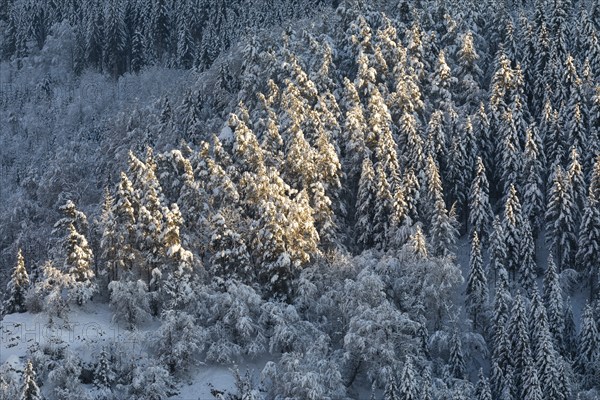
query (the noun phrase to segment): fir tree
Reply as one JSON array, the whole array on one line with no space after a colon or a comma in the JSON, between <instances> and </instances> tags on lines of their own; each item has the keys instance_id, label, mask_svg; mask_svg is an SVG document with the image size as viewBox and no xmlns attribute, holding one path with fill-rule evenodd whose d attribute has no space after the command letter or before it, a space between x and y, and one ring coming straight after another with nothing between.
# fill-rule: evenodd
<instances>
[{"instance_id":1,"label":"fir tree","mask_svg":"<svg viewBox=\"0 0 600 400\"><path fill-rule=\"evenodd\" d=\"M347 139L345 146L345 157L343 161L345 171L349 171L348 176L351 182L357 182L360 178L362 161L368 156L365 135L367 127L363 109L358 94L354 85L351 81L345 78L344 82L346 101L348 103L345 117L345 128Z\"/></svg>"},{"instance_id":2,"label":"fir tree","mask_svg":"<svg viewBox=\"0 0 600 400\"><path fill-rule=\"evenodd\" d=\"M592 193L596 201L600 201L600 152L596 157L596 159L592 171L590 180L590 184L588 193Z\"/></svg>"},{"instance_id":3,"label":"fir tree","mask_svg":"<svg viewBox=\"0 0 600 400\"><path fill-rule=\"evenodd\" d=\"M400 183L400 164L398 158L397 144L393 137L391 116L381 93L376 88L369 100L369 117L368 121L370 129L376 139L375 150L375 155L377 160L377 164L381 164L384 168L384 171L390 182L390 187L392 191L396 189Z\"/></svg>"}]
</instances>

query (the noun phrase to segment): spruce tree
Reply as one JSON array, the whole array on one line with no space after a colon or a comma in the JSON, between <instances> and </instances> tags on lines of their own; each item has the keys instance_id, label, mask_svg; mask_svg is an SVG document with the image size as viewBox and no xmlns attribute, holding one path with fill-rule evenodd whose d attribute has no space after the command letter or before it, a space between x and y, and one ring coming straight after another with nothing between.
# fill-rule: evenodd
<instances>
[{"instance_id":1,"label":"spruce tree","mask_svg":"<svg viewBox=\"0 0 600 400\"><path fill-rule=\"evenodd\" d=\"M6 287L6 292L8 296L3 305L2 313L9 314L17 312L20 313L26 311L25 301L25 297L30 284L29 277L25 265L24 257L20 248L17 255L17 262L11 276L11 278Z\"/></svg>"},{"instance_id":2,"label":"spruce tree","mask_svg":"<svg viewBox=\"0 0 600 400\"><path fill-rule=\"evenodd\" d=\"M590 291L590 296L593 300L597 293L598 282L600 278L598 272L598 261L600 258L600 207L594 193L590 190L589 196L584 211L579 231L578 248L576 256L577 266L579 270L589 277Z\"/></svg>"},{"instance_id":3,"label":"spruce tree","mask_svg":"<svg viewBox=\"0 0 600 400\"><path fill-rule=\"evenodd\" d=\"M400 400L401 398L399 392L398 386L395 378L392 372L388 373L387 381L385 387L383 396L383 400Z\"/></svg>"},{"instance_id":4,"label":"spruce tree","mask_svg":"<svg viewBox=\"0 0 600 400\"><path fill-rule=\"evenodd\" d=\"M499 158L500 156L499 168L503 191L508 196L512 186L521 187L522 181L522 175L523 168L522 151L515 121L512 114L508 113L504 115L501 126L500 137Z\"/></svg>"},{"instance_id":5,"label":"spruce tree","mask_svg":"<svg viewBox=\"0 0 600 400\"><path fill-rule=\"evenodd\" d=\"M544 208L543 164L541 158L542 149L539 142L540 142L537 128L533 125L526 131L526 136L524 158L524 168L523 199L523 216L528 219L535 237L541 226L540 221Z\"/></svg>"},{"instance_id":6,"label":"spruce tree","mask_svg":"<svg viewBox=\"0 0 600 400\"><path fill-rule=\"evenodd\" d=\"M575 360L575 370L583 376L584 386L592 386L597 378L598 366L598 362L600 359L600 353L599 348L600 342L600 338L592 306L588 303L584 309L582 317L581 330L579 336L579 343L577 351L577 356Z\"/></svg>"},{"instance_id":7,"label":"spruce tree","mask_svg":"<svg viewBox=\"0 0 600 400\"><path fill-rule=\"evenodd\" d=\"M521 252L522 258L519 278L521 286L527 295L531 295L535 287L537 275L536 270L537 270L535 246L533 234L528 220L524 220L522 244L521 245Z\"/></svg>"},{"instance_id":8,"label":"spruce tree","mask_svg":"<svg viewBox=\"0 0 600 400\"><path fill-rule=\"evenodd\" d=\"M375 154L377 162L384 167L384 171L390 182L390 187L392 191L396 189L400 183L400 164L398 158L398 151L396 142L393 137L391 116L383 98L379 90L375 89L369 100L369 117L368 121L370 130L376 139L375 144Z\"/></svg>"},{"instance_id":9,"label":"spruce tree","mask_svg":"<svg viewBox=\"0 0 600 400\"><path fill-rule=\"evenodd\" d=\"M566 297L564 304L564 314L563 347L563 356L568 358L573 359L576 354L578 345L577 344L577 336L575 324L572 307L572 302L570 297Z\"/></svg>"},{"instance_id":10,"label":"spruce tree","mask_svg":"<svg viewBox=\"0 0 600 400\"><path fill-rule=\"evenodd\" d=\"M478 377L478 381L475 390L475 396L476 400L492 400L492 395L490 385L488 379L484 376L482 368L480 369Z\"/></svg>"},{"instance_id":11,"label":"spruce tree","mask_svg":"<svg viewBox=\"0 0 600 400\"><path fill-rule=\"evenodd\" d=\"M42 400L43 398L40 390L36 382L36 374L33 368L31 360L29 360L27 364L24 372L23 385L20 394L19 400Z\"/></svg>"},{"instance_id":12,"label":"spruce tree","mask_svg":"<svg viewBox=\"0 0 600 400\"><path fill-rule=\"evenodd\" d=\"M406 360L401 374L400 385L398 392L398 400L418 400L418 385L414 370L412 358L409 356Z\"/></svg>"},{"instance_id":13,"label":"spruce tree","mask_svg":"<svg viewBox=\"0 0 600 400\"><path fill-rule=\"evenodd\" d=\"M455 245L459 234L457 227L456 217L453 210L447 211L443 198L440 195L435 202L435 207L431 222L431 245L435 256L448 256L453 254Z\"/></svg>"},{"instance_id":14,"label":"spruce tree","mask_svg":"<svg viewBox=\"0 0 600 400\"><path fill-rule=\"evenodd\" d=\"M493 216L493 212L489 200L489 186L486 175L484 164L481 157L477 157L476 165L475 176L471 185L469 196L469 219L470 231L477 234L482 241L485 241L490 233Z\"/></svg>"},{"instance_id":15,"label":"spruce tree","mask_svg":"<svg viewBox=\"0 0 600 400\"><path fill-rule=\"evenodd\" d=\"M573 204L574 202L573 211L573 218L578 227L581 214L583 211L586 201L586 185L582 166L580 162L580 154L575 146L572 146L570 154L570 162L567 175L572 192Z\"/></svg>"},{"instance_id":16,"label":"spruce tree","mask_svg":"<svg viewBox=\"0 0 600 400\"><path fill-rule=\"evenodd\" d=\"M531 352L535 360L535 358L538 353L542 335L547 334L549 328L548 325L548 320L545 306L536 288L534 289L530 296L529 319L529 328L531 347Z\"/></svg>"},{"instance_id":17,"label":"spruce tree","mask_svg":"<svg viewBox=\"0 0 600 400\"><path fill-rule=\"evenodd\" d=\"M219 276L225 278L231 278L240 279L248 283L252 276L252 266L249 253L245 243L241 235L229 227L224 217L221 213L216 213L212 218L211 224L213 229L210 246L212 254L211 263L215 276Z\"/></svg>"},{"instance_id":18,"label":"spruce tree","mask_svg":"<svg viewBox=\"0 0 600 400\"><path fill-rule=\"evenodd\" d=\"M562 348L562 341L564 326L564 316L562 290L560 285L559 278L555 265L551 256L548 258L548 265L544 277L544 290L543 295L548 317L549 328L556 348L558 350Z\"/></svg>"},{"instance_id":19,"label":"spruce tree","mask_svg":"<svg viewBox=\"0 0 600 400\"><path fill-rule=\"evenodd\" d=\"M105 348L102 348L99 357L94 373L94 385L99 388L110 388L115 378L113 371L111 370L109 354Z\"/></svg>"},{"instance_id":20,"label":"spruce tree","mask_svg":"<svg viewBox=\"0 0 600 400\"><path fill-rule=\"evenodd\" d=\"M376 198L376 190L375 171L370 158L366 157L362 163L362 170L358 190L356 206L355 223L355 231L357 235L356 241L359 246L363 249L371 247L374 241L373 234L373 228L372 221L373 221Z\"/></svg>"},{"instance_id":21,"label":"spruce tree","mask_svg":"<svg viewBox=\"0 0 600 400\"><path fill-rule=\"evenodd\" d=\"M521 204L514 185L510 185L505 204L504 211L504 218L503 225L506 254L506 268L514 281L520 268L522 256L523 219Z\"/></svg>"},{"instance_id":22,"label":"spruce tree","mask_svg":"<svg viewBox=\"0 0 600 400\"><path fill-rule=\"evenodd\" d=\"M409 246L413 253L418 257L422 259L427 259L428 255L428 248L425 236L420 225L417 225L416 229L413 235L410 237Z\"/></svg>"},{"instance_id":23,"label":"spruce tree","mask_svg":"<svg viewBox=\"0 0 600 400\"><path fill-rule=\"evenodd\" d=\"M485 314L487 302L488 292L487 280L485 272L483 268L483 263L481 251L481 246L476 231L473 235L471 245L470 270L467 281L466 296L466 302L467 308L473 320L473 327L478 328L482 321L478 320Z\"/></svg>"},{"instance_id":24,"label":"spruce tree","mask_svg":"<svg viewBox=\"0 0 600 400\"><path fill-rule=\"evenodd\" d=\"M372 223L373 225L373 235L374 245L379 249L385 249L387 245L388 232L390 227L389 225L391 216L393 211L393 201L390 188L384 168L382 164L378 163L376 171L376 185L375 190L376 194L374 211Z\"/></svg>"},{"instance_id":25,"label":"spruce tree","mask_svg":"<svg viewBox=\"0 0 600 400\"><path fill-rule=\"evenodd\" d=\"M558 269L560 270L573 267L571 261L576 244L575 241L575 204L573 200L573 196L572 187L569 179L563 172L562 168L558 166L554 175L552 187L549 194L546 215L546 239L548 243L552 254L558 262Z\"/></svg>"},{"instance_id":26,"label":"spruce tree","mask_svg":"<svg viewBox=\"0 0 600 400\"><path fill-rule=\"evenodd\" d=\"M490 269L494 274L494 284L497 283L498 276L500 269L504 269L507 261L507 252L504 227L498 214L494 219L492 226L492 231L490 235L489 254L490 252Z\"/></svg>"},{"instance_id":27,"label":"spruce tree","mask_svg":"<svg viewBox=\"0 0 600 400\"><path fill-rule=\"evenodd\" d=\"M64 268L74 279L74 289L72 294L78 305L81 305L89 300L92 296L96 289L96 285L93 281L95 274L92 268L93 255L91 250L85 237L78 232L72 224L68 226L69 232L68 240L65 245L66 256Z\"/></svg>"},{"instance_id":28,"label":"spruce tree","mask_svg":"<svg viewBox=\"0 0 600 400\"><path fill-rule=\"evenodd\" d=\"M522 296L517 294L511 312L511 317L508 324L508 333L511 339L511 356L513 361L515 386L517 393L522 393L523 389L523 379L526 373L527 361L531 358L531 354L529 332L529 325Z\"/></svg>"},{"instance_id":29,"label":"spruce tree","mask_svg":"<svg viewBox=\"0 0 600 400\"><path fill-rule=\"evenodd\" d=\"M592 193L597 201L600 201L600 152L596 157L594 165L591 173L590 182L588 193Z\"/></svg>"},{"instance_id":30,"label":"spruce tree","mask_svg":"<svg viewBox=\"0 0 600 400\"><path fill-rule=\"evenodd\" d=\"M347 110L345 116L345 131L347 136L344 149L345 156L343 160L344 170L349 171L348 176L351 183L357 185L361 174L361 166L364 159L368 156L365 136L367 128L364 111L354 84L346 78L344 80L346 103L347 101Z\"/></svg>"},{"instance_id":31,"label":"spruce tree","mask_svg":"<svg viewBox=\"0 0 600 400\"><path fill-rule=\"evenodd\" d=\"M525 371L525 374L523 380L523 400L543 400L543 395L542 391L538 377L538 373L534 365L528 365Z\"/></svg>"},{"instance_id":32,"label":"spruce tree","mask_svg":"<svg viewBox=\"0 0 600 400\"><path fill-rule=\"evenodd\" d=\"M459 333L457 329L455 329L452 334L450 341L450 357L449 361L450 365L450 372L454 378L460 379L464 379L466 375L466 369L462 347L461 339Z\"/></svg>"},{"instance_id":33,"label":"spruce tree","mask_svg":"<svg viewBox=\"0 0 600 400\"><path fill-rule=\"evenodd\" d=\"M538 351L536 355L537 365L537 369L539 374L539 378L544 396L542 397L545 399L549 399L566 400L561 395L559 387L560 376L558 368L559 356L554 347L551 336L549 332L545 332L540 338L540 341L538 345Z\"/></svg>"}]
</instances>

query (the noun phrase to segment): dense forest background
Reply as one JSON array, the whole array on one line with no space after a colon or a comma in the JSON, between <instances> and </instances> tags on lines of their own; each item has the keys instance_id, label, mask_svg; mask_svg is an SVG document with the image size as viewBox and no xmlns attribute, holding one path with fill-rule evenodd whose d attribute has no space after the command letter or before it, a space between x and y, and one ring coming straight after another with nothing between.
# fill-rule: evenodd
<instances>
[{"instance_id":1,"label":"dense forest background","mask_svg":"<svg viewBox=\"0 0 600 400\"><path fill-rule=\"evenodd\" d=\"M144 331L145 369L115 355L126 350L116 342L97 350L92 360L61 346L31 346L24 371L8 371L0 381L0 398L41 391L50 398L166 398L197 372L200 363L230 365L243 360L266 360L261 371L238 376L230 399L343 399L347 398L420 399L596 399L599 385L600 134L600 5L593 1L548 0L530 1L347 1L221 2L217 0L18 1L0 3L0 140L0 265L7 291L3 314L45 312L51 324L68 324L69 315L109 303L117 321L133 332Z\"/></svg>"}]
</instances>

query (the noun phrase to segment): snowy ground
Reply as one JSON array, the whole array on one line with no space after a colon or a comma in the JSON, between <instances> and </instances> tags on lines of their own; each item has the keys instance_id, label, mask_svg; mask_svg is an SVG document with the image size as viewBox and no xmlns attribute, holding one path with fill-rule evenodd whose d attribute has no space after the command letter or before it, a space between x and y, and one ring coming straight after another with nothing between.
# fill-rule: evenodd
<instances>
[{"instance_id":1,"label":"snowy ground","mask_svg":"<svg viewBox=\"0 0 600 400\"><path fill-rule=\"evenodd\" d=\"M51 325L45 313L34 314L28 313L6 315L0 324L0 364L9 363L17 371L23 371L27 360L27 349L37 342L40 346L51 341L60 340L68 345L69 349L76 352L84 361L91 361L104 344L114 340L129 344L132 357L141 356L145 350L141 340L144 333L157 328L157 322L148 323L136 334L128 331L118 324L112 321L112 311L107 305L94 303L83 309L77 309L70 312L67 319L68 325L62 320L57 320ZM234 389L234 378L228 366L202 365L192 372L191 377L178 384L181 393L175 397L182 400L209 400L214 398L211 394L211 387L221 391ZM242 374L248 370L257 376L264 366L266 359L238 366Z\"/></svg>"}]
</instances>

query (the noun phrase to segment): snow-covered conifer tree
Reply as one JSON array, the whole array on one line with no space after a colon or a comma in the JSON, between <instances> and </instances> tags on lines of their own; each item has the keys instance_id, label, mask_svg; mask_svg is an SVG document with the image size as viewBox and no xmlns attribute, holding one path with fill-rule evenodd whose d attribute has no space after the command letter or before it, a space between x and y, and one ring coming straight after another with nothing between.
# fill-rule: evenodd
<instances>
[{"instance_id":1,"label":"snow-covered conifer tree","mask_svg":"<svg viewBox=\"0 0 600 400\"><path fill-rule=\"evenodd\" d=\"M514 281L520 268L522 253L523 220L521 204L515 186L511 184L506 199L504 210L504 217L503 226L506 254L506 268Z\"/></svg>"},{"instance_id":2,"label":"snow-covered conifer tree","mask_svg":"<svg viewBox=\"0 0 600 400\"><path fill-rule=\"evenodd\" d=\"M485 376L482 369L480 369L478 377L478 381L475 390L475 396L477 400L492 400L492 395L490 386L489 381Z\"/></svg>"},{"instance_id":3,"label":"snow-covered conifer tree","mask_svg":"<svg viewBox=\"0 0 600 400\"><path fill-rule=\"evenodd\" d=\"M546 238L552 254L558 261L558 269L560 270L572 267L571 260L576 246L575 227L575 204L573 197L572 187L569 178L564 173L559 165L555 172L552 187L549 194L546 212Z\"/></svg>"},{"instance_id":4,"label":"snow-covered conifer tree","mask_svg":"<svg viewBox=\"0 0 600 400\"><path fill-rule=\"evenodd\" d=\"M43 398L40 390L36 382L36 374L33 368L31 360L29 360L26 366L24 373L24 380L22 388L20 394L19 400L42 400Z\"/></svg>"},{"instance_id":5,"label":"snow-covered conifer tree","mask_svg":"<svg viewBox=\"0 0 600 400\"><path fill-rule=\"evenodd\" d=\"M559 277L551 255L548 260L548 265L544 277L544 286L543 297L547 312L549 327L556 350L561 349L564 325L564 315L562 291L559 280Z\"/></svg>"},{"instance_id":6,"label":"snow-covered conifer tree","mask_svg":"<svg viewBox=\"0 0 600 400\"><path fill-rule=\"evenodd\" d=\"M487 302L488 292L487 280L485 272L483 268L483 263L481 251L481 246L478 235L475 231L471 243L470 271L468 276L466 292L466 304L472 318L474 327L479 327L482 322L478 319L485 314Z\"/></svg>"},{"instance_id":7,"label":"snow-covered conifer tree","mask_svg":"<svg viewBox=\"0 0 600 400\"><path fill-rule=\"evenodd\" d=\"M416 375L413 364L412 357L408 356L406 360L401 374L400 384L398 390L398 395L397 399L402 400L414 400L418 399L418 391Z\"/></svg>"},{"instance_id":8,"label":"snow-covered conifer tree","mask_svg":"<svg viewBox=\"0 0 600 400\"><path fill-rule=\"evenodd\" d=\"M544 209L543 165L541 159L541 150L539 143L539 137L537 128L532 124L526 131L524 158L523 206L523 216L528 219L534 234L541 228L540 220Z\"/></svg>"},{"instance_id":9,"label":"snow-covered conifer tree","mask_svg":"<svg viewBox=\"0 0 600 400\"><path fill-rule=\"evenodd\" d=\"M390 228L390 221L393 211L393 200L385 170L381 162L377 164L376 174L375 191L376 191L375 204L372 223L373 227L373 238L375 246L379 249L385 249L387 245L388 232Z\"/></svg>"},{"instance_id":10,"label":"snow-covered conifer tree","mask_svg":"<svg viewBox=\"0 0 600 400\"><path fill-rule=\"evenodd\" d=\"M514 370L514 380L517 393L522 393L523 389L523 380L526 374L527 362L531 357L529 331L529 325L522 296L517 294L511 312L511 317L508 323L508 332L511 342L510 348L512 363Z\"/></svg>"},{"instance_id":11,"label":"snow-covered conifer tree","mask_svg":"<svg viewBox=\"0 0 600 400\"><path fill-rule=\"evenodd\" d=\"M66 256L64 268L74 279L73 287L70 295L76 301L79 306L90 300L93 294L97 289L96 285L93 281L95 274L92 268L93 255L85 237L77 232L72 224L68 226L69 232L69 236L65 246Z\"/></svg>"},{"instance_id":12,"label":"snow-covered conifer tree","mask_svg":"<svg viewBox=\"0 0 600 400\"><path fill-rule=\"evenodd\" d=\"M244 240L241 235L229 227L223 215L219 213L212 216L212 225L214 229L212 234L210 247L213 254L211 262L215 275L240 279L248 279L252 277L252 267L249 253Z\"/></svg>"},{"instance_id":13,"label":"snow-covered conifer tree","mask_svg":"<svg viewBox=\"0 0 600 400\"><path fill-rule=\"evenodd\" d=\"M586 304L582 317L581 330L579 334L579 342L577 354L575 361L575 368L578 373L582 375L586 386L591 386L596 383L598 367L598 362L600 359L600 351L598 346L600 345L600 338L592 307L590 304Z\"/></svg>"},{"instance_id":14,"label":"snow-covered conifer tree","mask_svg":"<svg viewBox=\"0 0 600 400\"><path fill-rule=\"evenodd\" d=\"M522 256L519 279L521 286L526 294L530 295L536 286L537 271L535 244L533 234L528 220L524 220L523 229L522 233L523 233L521 248L521 256Z\"/></svg>"},{"instance_id":15,"label":"snow-covered conifer tree","mask_svg":"<svg viewBox=\"0 0 600 400\"><path fill-rule=\"evenodd\" d=\"M17 255L17 262L6 288L6 292L8 296L4 302L2 312L8 314L16 312L23 312L26 310L25 301L25 296L29 287L30 283L29 277L25 265L24 257L20 248Z\"/></svg>"},{"instance_id":16,"label":"snow-covered conifer tree","mask_svg":"<svg viewBox=\"0 0 600 400\"><path fill-rule=\"evenodd\" d=\"M376 180L374 167L369 157L365 157L362 163L362 170L358 188L356 207L355 223L356 241L359 246L364 249L372 247L373 242L373 228L372 221L373 221L376 198Z\"/></svg>"},{"instance_id":17,"label":"snow-covered conifer tree","mask_svg":"<svg viewBox=\"0 0 600 400\"><path fill-rule=\"evenodd\" d=\"M455 329L452 334L450 341L450 357L449 361L450 367L450 372L454 378L460 379L464 379L466 374L466 368L464 359L464 355L462 349L462 345L460 335L457 329Z\"/></svg>"},{"instance_id":18,"label":"snow-covered conifer tree","mask_svg":"<svg viewBox=\"0 0 600 400\"><path fill-rule=\"evenodd\" d=\"M600 208L593 192L590 190L589 196L585 206L579 231L578 248L576 256L577 268L589 277L590 289L590 294L592 298L595 296L598 285L599 275L598 261L600 256Z\"/></svg>"},{"instance_id":19,"label":"snow-covered conifer tree","mask_svg":"<svg viewBox=\"0 0 600 400\"><path fill-rule=\"evenodd\" d=\"M492 209L489 200L489 186L486 175L484 164L481 157L477 157L475 175L469 193L469 219L470 231L477 234L482 241L485 241L491 232L491 227L493 216Z\"/></svg>"}]
</instances>

